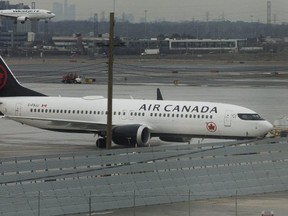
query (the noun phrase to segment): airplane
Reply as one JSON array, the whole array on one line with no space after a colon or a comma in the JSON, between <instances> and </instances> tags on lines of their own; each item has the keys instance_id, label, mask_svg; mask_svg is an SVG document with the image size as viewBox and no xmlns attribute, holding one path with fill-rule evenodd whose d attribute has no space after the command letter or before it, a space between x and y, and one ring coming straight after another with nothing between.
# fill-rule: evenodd
<instances>
[{"instance_id":1,"label":"airplane","mask_svg":"<svg viewBox=\"0 0 288 216\"><path fill-rule=\"evenodd\" d=\"M15 22L16 24L18 20L19 21L23 24L29 19L30 20L36 20L45 19L46 22L48 22L48 20L56 16L55 15L55 14L48 10L40 9L10 9L6 10L0 10L0 16L11 18L15 20Z\"/></svg>"},{"instance_id":2,"label":"airplane","mask_svg":"<svg viewBox=\"0 0 288 216\"><path fill-rule=\"evenodd\" d=\"M128 147L139 146L147 146L152 137L158 137L160 140L170 142L188 142L193 138L247 139L262 138L273 128L272 124L260 117L256 112L241 106L221 103L194 101L182 101L164 100L159 89L157 100L129 99L113 99L112 141L116 144ZM96 144L99 148L105 148L106 144L107 116L107 98L100 96L86 96L81 98L71 97L52 97L22 86L4 61L0 56L0 115L5 118L27 125L51 131L78 133L93 133L98 136Z\"/></svg>"}]
</instances>

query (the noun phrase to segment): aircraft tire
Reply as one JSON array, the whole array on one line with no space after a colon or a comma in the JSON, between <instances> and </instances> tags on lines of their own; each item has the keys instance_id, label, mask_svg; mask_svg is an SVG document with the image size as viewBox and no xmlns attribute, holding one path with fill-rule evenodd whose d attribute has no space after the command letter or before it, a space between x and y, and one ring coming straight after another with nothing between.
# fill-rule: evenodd
<instances>
[{"instance_id":1,"label":"aircraft tire","mask_svg":"<svg viewBox=\"0 0 288 216\"><path fill-rule=\"evenodd\" d=\"M100 149L106 148L106 139L104 138L100 138L96 140L96 147L98 148L102 148Z\"/></svg>"}]
</instances>

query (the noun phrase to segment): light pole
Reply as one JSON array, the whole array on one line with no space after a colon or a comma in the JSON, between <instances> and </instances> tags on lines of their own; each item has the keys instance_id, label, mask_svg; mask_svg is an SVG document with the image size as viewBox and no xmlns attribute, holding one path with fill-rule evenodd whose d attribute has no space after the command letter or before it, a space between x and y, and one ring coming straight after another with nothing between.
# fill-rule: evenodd
<instances>
[{"instance_id":1,"label":"light pole","mask_svg":"<svg viewBox=\"0 0 288 216\"><path fill-rule=\"evenodd\" d=\"M112 143L112 108L113 88L113 64L114 58L113 54L114 50L114 26L115 22L114 17L114 13L110 13L110 21L109 40L109 53L108 72L108 87L107 106L107 134L106 147L107 149L111 149Z\"/></svg>"},{"instance_id":2,"label":"light pole","mask_svg":"<svg viewBox=\"0 0 288 216\"><path fill-rule=\"evenodd\" d=\"M115 4L115 0L113 0L113 12L115 15L115 7L116 9Z\"/></svg>"},{"instance_id":3,"label":"light pole","mask_svg":"<svg viewBox=\"0 0 288 216\"><path fill-rule=\"evenodd\" d=\"M144 32L145 30L144 34L146 40L147 38L147 14L148 10L144 10L145 16L145 27Z\"/></svg>"}]
</instances>

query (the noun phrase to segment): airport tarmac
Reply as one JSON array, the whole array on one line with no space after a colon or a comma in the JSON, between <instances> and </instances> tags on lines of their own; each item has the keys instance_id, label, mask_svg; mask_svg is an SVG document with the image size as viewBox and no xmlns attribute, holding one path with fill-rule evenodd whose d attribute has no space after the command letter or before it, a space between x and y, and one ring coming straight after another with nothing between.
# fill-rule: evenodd
<instances>
[{"instance_id":1,"label":"airport tarmac","mask_svg":"<svg viewBox=\"0 0 288 216\"><path fill-rule=\"evenodd\" d=\"M287 86L288 82L288 64L285 62L261 61L263 62L216 61L212 62L210 61L190 59L165 59L137 58L127 59L115 58L113 70L114 76L114 84L118 85L125 84L147 84L170 85L176 82L181 85L200 86L198 85L221 86ZM38 59L23 58L19 59L9 59L5 59L18 78L20 82L33 83L60 83L63 75L70 73L76 73L84 78L96 78L96 84L106 85L107 81L107 59L103 58L94 60L84 59L57 59L45 59L45 61Z\"/></svg>"},{"instance_id":2,"label":"airport tarmac","mask_svg":"<svg viewBox=\"0 0 288 216\"><path fill-rule=\"evenodd\" d=\"M161 89L164 99L175 100L189 100L219 102L241 105L256 111L264 118L271 122L284 116L288 116L288 80L287 76L288 68L285 64L278 66L273 64L265 65L246 65L238 64L233 68L229 69L228 65L220 66L199 64L194 66L189 63L172 65L168 63L162 64L154 61L151 67L147 61L141 61L136 65L125 64L122 69L115 67L115 75L114 98L128 98L155 99L157 86ZM107 95L106 77L107 73L106 68L102 64L95 70L95 64L79 63L51 64L47 61L43 63L25 63L9 65L23 85L51 96L73 96L80 97L90 95ZM93 134L74 134L50 132L19 124L9 120L0 119L0 158L15 157L31 155L42 155L57 154L66 152L97 151L95 147L95 138ZM238 201L237 214L235 208L235 197L202 201L194 201L190 203L190 213L188 202L181 203L124 209L100 213L96 214L121 215L191 215L254 215L260 215L262 210L274 210L275 216L288 214L287 200L288 196L286 192L239 197ZM96 82L92 84L71 85L60 83L63 73L77 71L77 72L86 71L86 76L94 76L93 71L103 70L96 75ZM168 144L153 139L152 145ZM178 84L174 85L174 80L179 80Z\"/></svg>"}]
</instances>

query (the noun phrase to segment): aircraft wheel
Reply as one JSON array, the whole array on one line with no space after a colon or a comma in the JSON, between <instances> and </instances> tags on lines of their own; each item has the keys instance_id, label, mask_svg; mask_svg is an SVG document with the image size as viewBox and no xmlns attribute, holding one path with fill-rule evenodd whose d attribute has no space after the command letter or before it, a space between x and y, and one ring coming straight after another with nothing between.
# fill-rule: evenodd
<instances>
[{"instance_id":1,"label":"aircraft wheel","mask_svg":"<svg viewBox=\"0 0 288 216\"><path fill-rule=\"evenodd\" d=\"M101 138L97 139L96 143L96 147L101 148L106 148L106 139L104 138Z\"/></svg>"}]
</instances>

